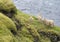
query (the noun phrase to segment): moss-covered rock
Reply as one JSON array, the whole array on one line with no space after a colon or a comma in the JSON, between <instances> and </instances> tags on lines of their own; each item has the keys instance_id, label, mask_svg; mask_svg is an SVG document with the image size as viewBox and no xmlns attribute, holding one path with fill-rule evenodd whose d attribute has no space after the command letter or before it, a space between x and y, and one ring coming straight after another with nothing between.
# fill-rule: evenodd
<instances>
[{"instance_id":1,"label":"moss-covered rock","mask_svg":"<svg viewBox=\"0 0 60 42\"><path fill-rule=\"evenodd\" d=\"M16 12L17 10L13 3L12 4L12 0L0 0L0 12L1 12L11 18Z\"/></svg>"}]
</instances>

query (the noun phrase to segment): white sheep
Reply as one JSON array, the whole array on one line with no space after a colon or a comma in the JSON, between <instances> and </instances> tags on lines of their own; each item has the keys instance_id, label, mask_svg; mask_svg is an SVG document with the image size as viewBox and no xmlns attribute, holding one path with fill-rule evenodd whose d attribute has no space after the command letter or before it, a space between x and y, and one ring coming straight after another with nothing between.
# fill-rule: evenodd
<instances>
[{"instance_id":1,"label":"white sheep","mask_svg":"<svg viewBox=\"0 0 60 42\"><path fill-rule=\"evenodd\" d=\"M32 23L34 19L31 15L29 18L30 23L31 21Z\"/></svg>"},{"instance_id":2,"label":"white sheep","mask_svg":"<svg viewBox=\"0 0 60 42\"><path fill-rule=\"evenodd\" d=\"M43 18L40 16L36 17L40 20Z\"/></svg>"},{"instance_id":3,"label":"white sheep","mask_svg":"<svg viewBox=\"0 0 60 42\"><path fill-rule=\"evenodd\" d=\"M42 21L42 16L40 15L38 15L37 18L39 21Z\"/></svg>"},{"instance_id":4,"label":"white sheep","mask_svg":"<svg viewBox=\"0 0 60 42\"><path fill-rule=\"evenodd\" d=\"M52 20L44 19L44 23L47 25L50 25L48 26L54 27L54 21Z\"/></svg>"}]
</instances>

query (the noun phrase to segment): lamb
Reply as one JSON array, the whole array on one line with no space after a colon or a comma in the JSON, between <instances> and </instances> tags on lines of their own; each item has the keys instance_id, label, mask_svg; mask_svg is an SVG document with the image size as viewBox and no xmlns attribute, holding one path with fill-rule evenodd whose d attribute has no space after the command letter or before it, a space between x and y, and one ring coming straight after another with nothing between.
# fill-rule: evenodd
<instances>
[{"instance_id":1,"label":"lamb","mask_svg":"<svg viewBox=\"0 0 60 42\"><path fill-rule=\"evenodd\" d=\"M53 20L49 20L44 18L44 23L49 26L54 27L54 21Z\"/></svg>"}]
</instances>

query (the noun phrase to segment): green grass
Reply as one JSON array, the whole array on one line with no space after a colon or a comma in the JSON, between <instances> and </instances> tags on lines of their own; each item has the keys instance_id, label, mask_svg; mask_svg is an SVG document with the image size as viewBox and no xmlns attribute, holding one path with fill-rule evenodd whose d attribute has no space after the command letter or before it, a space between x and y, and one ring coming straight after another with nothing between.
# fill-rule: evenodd
<instances>
[{"instance_id":1,"label":"green grass","mask_svg":"<svg viewBox=\"0 0 60 42\"><path fill-rule=\"evenodd\" d=\"M9 18L1 13L0 14L0 22L5 25L8 29L11 29L16 30L16 27L13 21Z\"/></svg>"},{"instance_id":2,"label":"green grass","mask_svg":"<svg viewBox=\"0 0 60 42\"><path fill-rule=\"evenodd\" d=\"M2 22L0 18L0 42L13 42L13 36L9 29L8 28L3 22L3 20ZM4 21L6 21L5 19Z\"/></svg>"},{"instance_id":3,"label":"green grass","mask_svg":"<svg viewBox=\"0 0 60 42\"><path fill-rule=\"evenodd\" d=\"M51 34L60 36L60 27L57 26L51 27L44 24L43 22L41 22L35 16L32 16L33 20L30 19L31 16L20 11L22 11L16 10L16 7L13 5L12 1L9 0L2 0L2 1L0 0L0 42L51 42L51 40L52 38L49 37L53 35L50 35ZM11 14L10 11L15 11L16 13L13 13L12 15L14 14L14 16L12 16L12 18L9 18L8 16L6 16L7 13L10 13ZM49 34L50 36L48 37L44 35L43 35L38 32L41 32L41 31L47 33L48 36L48 33L51 33ZM4 13L2 11L8 12L7 13ZM8 14L9 15L9 14ZM18 26L17 26L18 25ZM18 29L17 29L18 28ZM54 36L53 36L54 37Z\"/></svg>"},{"instance_id":4,"label":"green grass","mask_svg":"<svg viewBox=\"0 0 60 42\"><path fill-rule=\"evenodd\" d=\"M1 11L10 12L11 10L16 11L16 8L12 2L12 0L0 0L0 11L3 12Z\"/></svg>"}]
</instances>

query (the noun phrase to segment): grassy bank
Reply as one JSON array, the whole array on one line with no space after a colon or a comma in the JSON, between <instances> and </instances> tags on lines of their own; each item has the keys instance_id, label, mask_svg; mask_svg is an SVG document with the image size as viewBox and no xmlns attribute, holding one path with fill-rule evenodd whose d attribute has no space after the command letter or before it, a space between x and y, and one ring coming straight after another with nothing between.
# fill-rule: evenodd
<instances>
[{"instance_id":1,"label":"grassy bank","mask_svg":"<svg viewBox=\"0 0 60 42\"><path fill-rule=\"evenodd\" d=\"M38 20L36 17L32 16L33 20L30 19L31 16L20 11L16 9L17 8L13 5L12 1L8 0L1 0L3 1L0 0L0 5L1 3L0 8L0 42L56 42L60 41L60 27L55 26L53 27L48 26L43 23L39 21Z\"/></svg>"}]
</instances>

